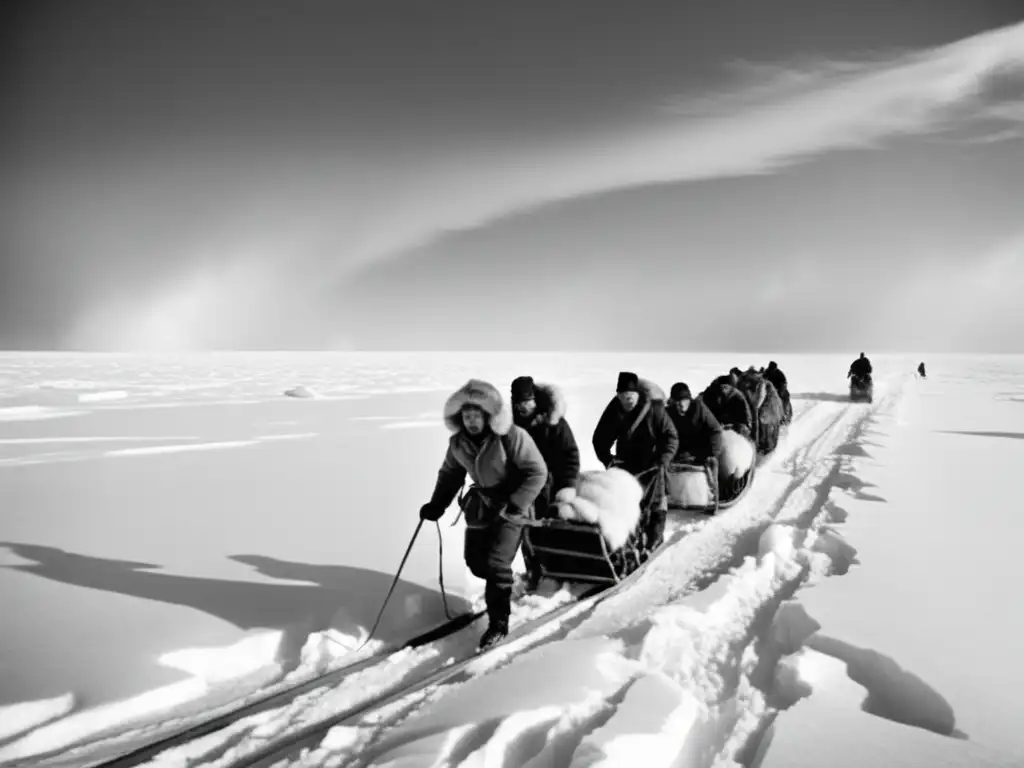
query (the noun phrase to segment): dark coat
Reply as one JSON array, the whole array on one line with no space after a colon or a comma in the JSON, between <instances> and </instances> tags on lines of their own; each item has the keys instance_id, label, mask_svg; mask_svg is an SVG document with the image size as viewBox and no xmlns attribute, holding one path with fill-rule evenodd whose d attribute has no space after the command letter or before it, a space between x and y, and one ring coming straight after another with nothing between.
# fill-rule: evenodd
<instances>
[{"instance_id":1,"label":"dark coat","mask_svg":"<svg viewBox=\"0 0 1024 768\"><path fill-rule=\"evenodd\" d=\"M511 412L496 388L485 381L471 380L449 398L444 407L444 422L452 433L429 504L443 510L451 505L468 475L476 486L486 489L503 489L502 496L511 508L511 514L530 514L535 500L545 486L548 471L542 455L527 431L514 425ZM462 428L460 410L464 404L472 404L482 408L489 418L489 429L478 439L471 438Z\"/></svg>"},{"instance_id":2,"label":"dark coat","mask_svg":"<svg viewBox=\"0 0 1024 768\"><path fill-rule=\"evenodd\" d=\"M701 399L721 425L744 426L751 434L754 426L753 412L747 399L736 387L731 384L728 377L720 377L714 381L702 395Z\"/></svg>"},{"instance_id":3,"label":"dark coat","mask_svg":"<svg viewBox=\"0 0 1024 768\"><path fill-rule=\"evenodd\" d=\"M789 399L789 394L787 378L782 370L777 367L764 369L763 377L772 383L784 402Z\"/></svg>"},{"instance_id":4,"label":"dark coat","mask_svg":"<svg viewBox=\"0 0 1024 768\"><path fill-rule=\"evenodd\" d=\"M669 466L678 449L678 436L671 420L668 416L663 403L652 400L649 394L641 392L640 399L632 412L626 412L616 397L610 401L599 419L593 434L592 443L598 459L607 467L612 461L611 449L614 444L616 451L615 458L624 465L625 469L635 474L657 466Z\"/></svg>"},{"instance_id":5,"label":"dark coat","mask_svg":"<svg viewBox=\"0 0 1024 768\"><path fill-rule=\"evenodd\" d=\"M712 456L718 456L722 449L722 426L704 402L699 398L693 400L687 412L680 414L673 406L670 400L667 412L676 430L679 440L675 460L694 461L700 463Z\"/></svg>"},{"instance_id":6,"label":"dark coat","mask_svg":"<svg viewBox=\"0 0 1024 768\"><path fill-rule=\"evenodd\" d=\"M537 383L535 387L536 412L528 419L522 420L516 414L515 423L526 430L533 439L541 453L550 473L550 498L562 489L575 487L580 470L580 457L578 445L568 422L565 418L566 402L562 393L555 385Z\"/></svg>"},{"instance_id":7,"label":"dark coat","mask_svg":"<svg viewBox=\"0 0 1024 768\"><path fill-rule=\"evenodd\" d=\"M848 373L848 377L852 377L865 378L871 375L873 371L870 360L866 357L862 358L857 358L851 365Z\"/></svg>"}]
</instances>

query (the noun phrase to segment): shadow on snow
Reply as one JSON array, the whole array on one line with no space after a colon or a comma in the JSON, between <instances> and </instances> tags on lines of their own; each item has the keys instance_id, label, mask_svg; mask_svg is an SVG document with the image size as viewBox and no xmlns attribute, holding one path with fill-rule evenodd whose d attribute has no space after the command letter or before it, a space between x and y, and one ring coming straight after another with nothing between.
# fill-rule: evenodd
<instances>
[{"instance_id":1,"label":"shadow on snow","mask_svg":"<svg viewBox=\"0 0 1024 768\"><path fill-rule=\"evenodd\" d=\"M1024 440L1024 433L1020 432L990 431L951 430L935 430L938 432L948 434L954 434L1001 438Z\"/></svg>"},{"instance_id":2,"label":"shadow on snow","mask_svg":"<svg viewBox=\"0 0 1024 768\"><path fill-rule=\"evenodd\" d=\"M848 393L814 392L809 392L805 393L792 393L790 396L791 400L798 400L819 401L848 403L850 400Z\"/></svg>"},{"instance_id":3,"label":"shadow on snow","mask_svg":"<svg viewBox=\"0 0 1024 768\"><path fill-rule=\"evenodd\" d=\"M292 562L259 555L233 555L231 559L250 566L265 576L284 580L305 581L312 584L272 584L177 575L155 572L157 565L76 554L53 547L0 541L0 545L33 564L5 566L57 582L192 608L228 622L243 631L265 628L284 632L276 657L286 668L294 666L309 634L333 627L359 636L358 626L370 630L393 579L393 575L365 568ZM413 636L418 628L426 628L445 620L440 591L400 580L374 637L379 640L401 642ZM447 600L452 613L464 612L470 606L464 598L450 595ZM407 614L406 605L417 606L414 617Z\"/></svg>"}]
</instances>

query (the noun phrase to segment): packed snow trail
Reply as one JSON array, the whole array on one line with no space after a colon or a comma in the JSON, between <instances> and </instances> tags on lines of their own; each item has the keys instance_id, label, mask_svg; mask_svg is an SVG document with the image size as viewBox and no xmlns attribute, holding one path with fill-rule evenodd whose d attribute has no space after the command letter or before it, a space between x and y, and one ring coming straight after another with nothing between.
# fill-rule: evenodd
<instances>
[{"instance_id":1,"label":"packed snow trail","mask_svg":"<svg viewBox=\"0 0 1024 768\"><path fill-rule=\"evenodd\" d=\"M520 711L517 722L524 733L515 735L513 717L500 721L501 740L484 735L495 723L475 709L461 708L448 722L475 722L477 731L463 734L456 744L483 744L462 762L438 753L435 764L485 764L523 740L547 743L521 765L569 765L575 749L584 765L602 754L614 764L615 752L602 753L605 746L616 741L604 728L620 734L634 733L630 710L638 708L664 714L667 728L647 739L644 748L674 756L684 752L692 765L726 764L757 730L764 708L763 697L750 682L759 666L754 644L778 606L811 573L830 569L813 548L835 549L840 568L844 550L817 533L827 515L824 503L845 456L828 457L847 444L874 412L891 401L892 395L869 408L837 404L815 404L794 425L795 429L762 469L751 493L736 508L709 520L654 562L636 585L600 603L593 613L563 635L566 643L578 644L601 638L619 643L619 656L635 664L634 675L621 682L616 695L585 699L571 717L565 706L546 723L549 738L536 739L534 722ZM418 736L417 720L433 717L448 697L459 697L457 688L428 698L433 705L430 715L401 711L399 716L350 726L344 750L323 748L296 761L294 765L387 765L405 755L424 756L416 741L403 736L403 729ZM634 686L654 688L652 695L635 693L633 704L626 706ZM340 743L340 736L333 730L324 743ZM616 718L628 721L617 727Z\"/></svg>"},{"instance_id":2,"label":"packed snow trail","mask_svg":"<svg viewBox=\"0 0 1024 768\"><path fill-rule=\"evenodd\" d=\"M716 517L673 524L664 558L660 557L633 587L607 600L589 615L570 612L559 625L539 632L539 644L554 636L572 641L607 635L638 633L635 625L643 623L656 606L668 606L697 591L711 595L722 589L728 572L739 565L747 581L766 580L771 594L775 569L744 566L745 558L756 555L761 535L775 519L808 521L802 530L809 531L818 514L813 511L820 502L818 487L835 468L827 459L861 423L898 393L898 387L887 394L887 382L880 382L875 405L822 401L801 401L791 424L774 454L760 467L754 487L741 503ZM424 665L437 660L463 658L471 653L478 633L471 631L429 647L390 660L349 680L343 688L315 691L288 706L235 724L227 732L163 753L155 763L162 765L233 765L292 731L373 698L373 692L400 681L415 682ZM451 692L442 687L397 703L386 712L372 712L354 727L335 729L317 748L299 761L304 765L322 764L362 765L386 756L382 747L394 746L387 736L421 711L423 701L436 702ZM521 656L523 642L478 660L473 671L478 678ZM517 622L526 620L529 614L570 597L563 591L549 598L532 596L525 599ZM729 624L733 635L747 625L744 620ZM798 581L799 573L789 576L787 585Z\"/></svg>"}]
</instances>

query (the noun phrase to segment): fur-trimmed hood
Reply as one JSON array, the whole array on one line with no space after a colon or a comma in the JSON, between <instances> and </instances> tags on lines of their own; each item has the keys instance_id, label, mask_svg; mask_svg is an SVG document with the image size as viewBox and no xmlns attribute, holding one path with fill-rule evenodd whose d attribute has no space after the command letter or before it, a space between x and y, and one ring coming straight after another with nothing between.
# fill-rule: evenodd
<instances>
[{"instance_id":1,"label":"fur-trimmed hood","mask_svg":"<svg viewBox=\"0 0 1024 768\"><path fill-rule=\"evenodd\" d=\"M534 385L535 399L537 406L533 419L554 426L561 422L567 411L567 401L564 394L560 388L553 384L536 382Z\"/></svg>"},{"instance_id":2,"label":"fur-trimmed hood","mask_svg":"<svg viewBox=\"0 0 1024 768\"><path fill-rule=\"evenodd\" d=\"M448 398L444 406L443 419L446 427L453 433L461 432L463 426L460 414L462 407L468 404L477 406L487 414L491 431L498 435L503 435L508 433L513 423L513 414L506 400L502 398L500 391L490 383L479 379L471 379Z\"/></svg>"}]
</instances>

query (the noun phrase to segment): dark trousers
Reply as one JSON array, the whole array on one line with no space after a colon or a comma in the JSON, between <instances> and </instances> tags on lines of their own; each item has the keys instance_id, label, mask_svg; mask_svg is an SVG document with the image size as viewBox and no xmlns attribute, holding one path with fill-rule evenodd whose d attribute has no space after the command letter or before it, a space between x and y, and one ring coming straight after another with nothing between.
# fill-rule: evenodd
<instances>
[{"instance_id":1,"label":"dark trousers","mask_svg":"<svg viewBox=\"0 0 1024 768\"><path fill-rule=\"evenodd\" d=\"M466 563L473 575L486 581L485 598L490 619L507 622L510 614L510 598L514 580L512 564L522 540L523 524L499 518L486 528L466 528L464 555Z\"/></svg>"}]
</instances>

